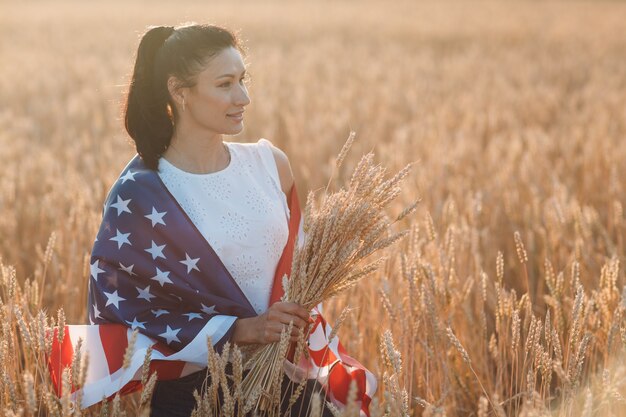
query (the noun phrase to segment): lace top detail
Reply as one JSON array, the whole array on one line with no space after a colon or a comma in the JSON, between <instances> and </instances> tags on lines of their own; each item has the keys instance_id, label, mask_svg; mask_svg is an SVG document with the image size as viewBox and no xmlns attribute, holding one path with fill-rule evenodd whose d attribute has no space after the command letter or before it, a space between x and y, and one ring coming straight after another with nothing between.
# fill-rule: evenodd
<instances>
[{"instance_id":1,"label":"lace top detail","mask_svg":"<svg viewBox=\"0 0 626 417\"><path fill-rule=\"evenodd\" d=\"M158 173L164 183L194 224L218 255L258 314L267 310L275 271L288 237L289 210L286 197L281 188L277 167L271 149L271 142L262 138L256 143L225 142L231 154L231 162L223 170L207 174L194 174L179 169L164 158L159 158Z\"/></svg>"}]
</instances>

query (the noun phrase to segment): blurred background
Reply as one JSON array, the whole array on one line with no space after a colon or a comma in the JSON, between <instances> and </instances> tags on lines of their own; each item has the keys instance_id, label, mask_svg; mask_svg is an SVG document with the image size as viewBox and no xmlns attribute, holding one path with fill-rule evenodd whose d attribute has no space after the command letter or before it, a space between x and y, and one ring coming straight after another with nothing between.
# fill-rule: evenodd
<instances>
[{"instance_id":1,"label":"blurred background","mask_svg":"<svg viewBox=\"0 0 626 417\"><path fill-rule=\"evenodd\" d=\"M624 407L623 359L614 364L626 345L624 271L626 229L624 219L626 164L626 3L619 1L302 1L61 1L0 1L0 256L3 266L4 304L12 277L23 287L24 315L44 311L52 317L62 307L69 323L86 323L88 260L107 192L136 151L123 126L122 106L140 37L148 25L175 25L191 21L221 25L236 31L246 44L250 98L242 133L224 140L250 142L266 137L289 155L302 203L309 189L319 189L327 184L335 158L352 129L357 137L336 182L341 187L362 155L373 149L377 161L394 173L410 162L416 162L393 214L420 196L420 208L403 224L412 230L411 238L393 250L385 268L327 307L332 319L348 304L356 309L339 334L348 351L381 377L380 400L402 415L468 415L481 412L488 397L488 414L548 413L617 412ZM400 372L385 361L384 332L388 331L405 365ZM450 325L472 359L472 369L462 362L444 333ZM514 351L514 317L521 317L520 351ZM562 350L560 358L550 329L556 330ZM599 385L585 394L584 385L597 379ZM5 328L4 338L19 331ZM580 347L586 333L591 338Z\"/></svg>"}]
</instances>

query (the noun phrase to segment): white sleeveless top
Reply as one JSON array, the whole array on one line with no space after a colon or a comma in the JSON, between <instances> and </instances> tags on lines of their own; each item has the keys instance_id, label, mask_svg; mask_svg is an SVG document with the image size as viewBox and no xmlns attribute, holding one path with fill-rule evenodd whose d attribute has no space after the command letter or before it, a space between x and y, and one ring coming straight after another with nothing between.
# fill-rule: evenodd
<instances>
[{"instance_id":1,"label":"white sleeveless top","mask_svg":"<svg viewBox=\"0 0 626 417\"><path fill-rule=\"evenodd\" d=\"M218 255L258 314L267 310L275 271L288 237L289 208L286 197L281 188L278 171L269 140L262 138L255 143L224 142L230 151L231 161L223 170L207 174L194 174L179 169L164 158L159 158L158 173L164 183L194 224Z\"/></svg>"}]
</instances>

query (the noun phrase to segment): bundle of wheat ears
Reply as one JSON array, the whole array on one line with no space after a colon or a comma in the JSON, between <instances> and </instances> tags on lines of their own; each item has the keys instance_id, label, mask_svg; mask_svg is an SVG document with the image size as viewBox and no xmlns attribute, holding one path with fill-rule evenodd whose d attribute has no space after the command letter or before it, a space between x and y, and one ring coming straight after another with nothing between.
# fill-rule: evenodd
<instances>
[{"instance_id":1,"label":"bundle of wheat ears","mask_svg":"<svg viewBox=\"0 0 626 417\"><path fill-rule=\"evenodd\" d=\"M386 169L373 163L373 155L371 152L363 156L353 172L348 187L332 193L327 192L334 175L330 179L318 208L315 203L315 194L311 191L308 195L304 213L303 229L306 237L303 245L295 248L290 277L283 277L284 296L281 300L299 304L309 311L323 302L356 284L359 280L377 270L387 257L382 256L363 266L363 260L376 252L393 244L408 234L408 230L393 233L390 226L416 210L419 199L402 211L392 223L386 212L386 206L401 192L400 184L412 168L410 163L390 179L385 180ZM252 352L245 365L250 371L243 380L242 391L243 397L258 412L268 415L277 414L281 399L281 382L283 374L283 364L288 350L292 324L284 331L280 342L264 345ZM301 333L293 354L293 363L297 363L307 353L305 341L308 335ZM334 170L338 170L354 140L355 133L351 132L336 161ZM342 319L340 318L331 336L333 337ZM303 380L295 393L299 394L303 387ZM295 394L290 403L296 401Z\"/></svg>"}]
</instances>

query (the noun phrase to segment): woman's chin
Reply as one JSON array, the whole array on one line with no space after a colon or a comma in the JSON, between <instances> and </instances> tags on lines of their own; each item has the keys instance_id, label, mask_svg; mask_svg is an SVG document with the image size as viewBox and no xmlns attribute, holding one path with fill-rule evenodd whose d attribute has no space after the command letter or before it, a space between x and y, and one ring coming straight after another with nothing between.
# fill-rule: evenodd
<instances>
[{"instance_id":1,"label":"woman's chin","mask_svg":"<svg viewBox=\"0 0 626 417\"><path fill-rule=\"evenodd\" d=\"M241 133L243 129L243 123L241 123L237 126L229 128L226 134L233 135L235 135Z\"/></svg>"}]
</instances>

